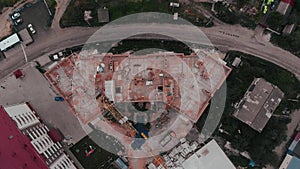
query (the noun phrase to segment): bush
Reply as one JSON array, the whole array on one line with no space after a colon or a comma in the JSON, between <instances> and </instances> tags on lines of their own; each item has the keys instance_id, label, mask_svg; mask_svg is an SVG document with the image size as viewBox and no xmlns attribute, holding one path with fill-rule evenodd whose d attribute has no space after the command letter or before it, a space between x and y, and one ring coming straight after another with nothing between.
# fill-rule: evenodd
<instances>
[{"instance_id":1,"label":"bush","mask_svg":"<svg viewBox=\"0 0 300 169\"><path fill-rule=\"evenodd\" d=\"M6 7L12 6L19 0L0 0L0 10L1 12L3 8Z\"/></svg>"}]
</instances>

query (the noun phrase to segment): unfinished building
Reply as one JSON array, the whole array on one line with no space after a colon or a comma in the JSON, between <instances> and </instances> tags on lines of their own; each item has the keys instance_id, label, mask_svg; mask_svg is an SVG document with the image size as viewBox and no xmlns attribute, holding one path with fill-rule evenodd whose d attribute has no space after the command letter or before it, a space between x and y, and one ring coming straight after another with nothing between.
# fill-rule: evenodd
<instances>
[{"instance_id":1,"label":"unfinished building","mask_svg":"<svg viewBox=\"0 0 300 169\"><path fill-rule=\"evenodd\" d=\"M97 125L103 132L111 134L122 143L126 149L134 149L133 152L126 153L140 156L153 156L162 151L165 151L177 144L174 138L180 138L184 137L192 127L193 123L197 122L200 117L208 105L215 92L219 89L232 70L226 66L226 62L217 57L212 57L212 51L204 50L198 50L190 55L185 55L181 53L165 52L143 55L104 53L106 54L96 54L92 52L84 51L79 54L74 54L60 61L48 70L45 75L60 95L64 97L74 114L84 125L91 124L97 128ZM134 140L131 138L142 138L139 140ZM141 152L142 148L147 152Z\"/></svg>"},{"instance_id":2,"label":"unfinished building","mask_svg":"<svg viewBox=\"0 0 300 169\"><path fill-rule=\"evenodd\" d=\"M93 120L93 116L104 111L102 102L100 102L100 111L92 112L88 115L83 112L76 112L73 106L84 102L77 100L82 98L77 96L91 89L87 87L93 87L95 92L93 96L98 99L100 95L115 103L126 102L164 102L168 106L180 111L192 121L196 123L216 91L223 83L231 71L222 60L216 60L208 55L199 60L197 54L187 55L176 53L159 53L157 54L151 54L143 56L137 56L126 54L117 55L112 54L108 54L90 57L83 62L79 62L82 68L85 68L88 76L87 80L94 82L94 86L83 85L78 89L74 88L74 80L77 83L86 77L73 76L75 71L79 75L84 73L76 68L75 63L79 59L79 55L77 54L64 59L47 71L45 75L58 92L65 98L74 112L85 125ZM87 70L93 68L90 73ZM199 110L193 108L198 106ZM203 53L204 56L209 54ZM195 89L199 89L195 93Z\"/></svg>"}]
</instances>

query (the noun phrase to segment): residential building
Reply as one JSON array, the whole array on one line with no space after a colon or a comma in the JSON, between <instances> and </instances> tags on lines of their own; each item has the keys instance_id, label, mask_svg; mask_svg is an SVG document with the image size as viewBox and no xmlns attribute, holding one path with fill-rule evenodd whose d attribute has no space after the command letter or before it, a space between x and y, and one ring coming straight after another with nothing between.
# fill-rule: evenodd
<instances>
[{"instance_id":1,"label":"residential building","mask_svg":"<svg viewBox=\"0 0 300 169\"><path fill-rule=\"evenodd\" d=\"M290 14L291 11L294 6L294 0L281 0L276 10L278 12L282 14L282 15L286 15Z\"/></svg>"},{"instance_id":2,"label":"residential building","mask_svg":"<svg viewBox=\"0 0 300 169\"><path fill-rule=\"evenodd\" d=\"M290 145L288 149L288 153L299 158L300 158L300 132L297 132L296 136L295 137Z\"/></svg>"},{"instance_id":3,"label":"residential building","mask_svg":"<svg viewBox=\"0 0 300 169\"><path fill-rule=\"evenodd\" d=\"M290 24L285 26L282 32L284 35L289 35L290 34L296 29L297 25L294 23L295 24Z\"/></svg>"},{"instance_id":4,"label":"residential building","mask_svg":"<svg viewBox=\"0 0 300 169\"><path fill-rule=\"evenodd\" d=\"M1 146L5 146L0 149L0 153L1 159L0 157L1 166L10 166L4 168L16 168L41 169L45 168L56 169L77 169L69 158L64 152L61 144L49 136L49 130L47 126L43 123L41 121L39 117L30 106L28 103L21 104L10 106L0 107L0 113L1 137L0 135L1 142Z\"/></svg>"},{"instance_id":5,"label":"residential building","mask_svg":"<svg viewBox=\"0 0 300 169\"><path fill-rule=\"evenodd\" d=\"M245 123L257 131L262 133L262 131L271 117L273 113L281 101L285 94L276 86L272 84L261 78L255 78L245 94L241 101L235 105L236 110L233 115L234 116L241 121Z\"/></svg>"},{"instance_id":6,"label":"residential building","mask_svg":"<svg viewBox=\"0 0 300 169\"><path fill-rule=\"evenodd\" d=\"M300 163L300 159L296 157L292 156L288 154L287 154L284 160L280 166L279 169L299 169Z\"/></svg>"}]
</instances>

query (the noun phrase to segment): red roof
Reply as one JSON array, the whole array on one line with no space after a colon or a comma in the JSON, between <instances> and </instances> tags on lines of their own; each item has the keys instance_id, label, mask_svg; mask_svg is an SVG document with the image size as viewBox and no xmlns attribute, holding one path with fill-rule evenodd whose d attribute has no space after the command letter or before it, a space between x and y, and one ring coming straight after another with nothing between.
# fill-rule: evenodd
<instances>
[{"instance_id":1,"label":"red roof","mask_svg":"<svg viewBox=\"0 0 300 169\"><path fill-rule=\"evenodd\" d=\"M17 70L13 73L17 79L22 77L23 76L25 75L23 74L22 70L19 69Z\"/></svg>"},{"instance_id":2,"label":"red roof","mask_svg":"<svg viewBox=\"0 0 300 169\"><path fill-rule=\"evenodd\" d=\"M298 132L295 137L294 140L296 141L300 141L300 132Z\"/></svg>"},{"instance_id":3,"label":"red roof","mask_svg":"<svg viewBox=\"0 0 300 169\"><path fill-rule=\"evenodd\" d=\"M48 134L50 137L54 142L58 142L62 140L62 137L58 130L54 129L56 128L51 128L49 132L48 133Z\"/></svg>"},{"instance_id":4,"label":"red roof","mask_svg":"<svg viewBox=\"0 0 300 169\"><path fill-rule=\"evenodd\" d=\"M21 133L21 132L17 127L15 123L9 116L4 109L3 106L0 106L0 163L0 169L49 169L45 162L45 158L38 153L31 144L29 138Z\"/></svg>"},{"instance_id":5,"label":"red roof","mask_svg":"<svg viewBox=\"0 0 300 169\"><path fill-rule=\"evenodd\" d=\"M289 3L293 8L295 4L293 0L281 0L282 2Z\"/></svg>"}]
</instances>

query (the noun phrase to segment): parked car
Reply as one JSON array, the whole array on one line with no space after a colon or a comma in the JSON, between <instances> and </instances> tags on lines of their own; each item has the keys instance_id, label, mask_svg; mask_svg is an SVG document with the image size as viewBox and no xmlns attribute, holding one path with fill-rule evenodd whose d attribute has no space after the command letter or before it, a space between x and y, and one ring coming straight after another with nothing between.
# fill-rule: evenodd
<instances>
[{"instance_id":1,"label":"parked car","mask_svg":"<svg viewBox=\"0 0 300 169\"><path fill-rule=\"evenodd\" d=\"M36 33L36 30L34 29L32 24L28 24L28 26L27 26L31 33L34 34Z\"/></svg>"},{"instance_id":2,"label":"parked car","mask_svg":"<svg viewBox=\"0 0 300 169\"><path fill-rule=\"evenodd\" d=\"M20 13L18 12L14 12L16 13L13 13L11 17L12 19L16 19L20 17Z\"/></svg>"},{"instance_id":3,"label":"parked car","mask_svg":"<svg viewBox=\"0 0 300 169\"><path fill-rule=\"evenodd\" d=\"M60 96L56 96L55 99L55 101L64 101L64 98Z\"/></svg>"},{"instance_id":4,"label":"parked car","mask_svg":"<svg viewBox=\"0 0 300 169\"><path fill-rule=\"evenodd\" d=\"M20 18L18 19L13 23L16 25L18 25L22 23L24 21Z\"/></svg>"}]
</instances>

